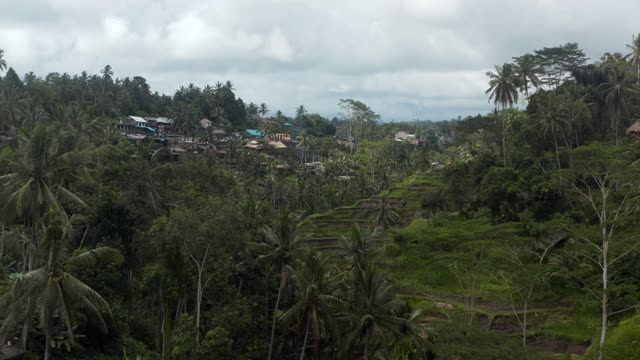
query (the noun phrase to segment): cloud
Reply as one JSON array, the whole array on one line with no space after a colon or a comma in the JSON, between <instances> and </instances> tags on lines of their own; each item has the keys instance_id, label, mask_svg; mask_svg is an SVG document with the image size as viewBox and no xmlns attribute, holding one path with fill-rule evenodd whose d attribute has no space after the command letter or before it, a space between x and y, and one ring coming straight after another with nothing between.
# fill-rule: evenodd
<instances>
[{"instance_id":1,"label":"cloud","mask_svg":"<svg viewBox=\"0 0 640 360\"><path fill-rule=\"evenodd\" d=\"M291 114L299 104L330 117L338 114L337 99L350 97L362 100L388 120L405 120L417 118L443 119L489 111L491 107L484 94L486 86L485 71L495 64L509 61L512 57L547 46L577 41L592 59L597 59L606 51L623 51L632 34L637 32L635 16L640 10L640 3L633 0L618 0L614 5L598 0L481 0L350 0L303 1L296 0L113 0L106 7L102 2L78 0L4 0L0 18L0 48L4 49L6 62L20 73L33 71L42 76L51 71L77 73L85 70L96 73L106 64L111 64L117 77L143 75L154 89L171 95L179 86L191 83L202 85L231 79L245 101L268 102L270 108Z\"/></svg>"}]
</instances>

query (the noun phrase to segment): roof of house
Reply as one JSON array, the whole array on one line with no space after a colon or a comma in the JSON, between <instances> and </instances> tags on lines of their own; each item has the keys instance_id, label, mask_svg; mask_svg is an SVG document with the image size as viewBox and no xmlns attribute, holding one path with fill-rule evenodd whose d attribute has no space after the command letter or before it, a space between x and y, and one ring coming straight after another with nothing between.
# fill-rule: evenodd
<instances>
[{"instance_id":1,"label":"roof of house","mask_svg":"<svg viewBox=\"0 0 640 360\"><path fill-rule=\"evenodd\" d=\"M151 132L156 132L156 129L152 128L153 127L143 126L136 126L136 128L150 131Z\"/></svg>"},{"instance_id":2,"label":"roof of house","mask_svg":"<svg viewBox=\"0 0 640 360\"><path fill-rule=\"evenodd\" d=\"M640 120L637 120L636 122L632 124L629 128L627 128L626 132L640 132Z\"/></svg>"},{"instance_id":3,"label":"roof of house","mask_svg":"<svg viewBox=\"0 0 640 360\"><path fill-rule=\"evenodd\" d=\"M246 129L246 132L250 134L251 136L260 137L264 136L264 132L258 130L252 129Z\"/></svg>"},{"instance_id":4,"label":"roof of house","mask_svg":"<svg viewBox=\"0 0 640 360\"><path fill-rule=\"evenodd\" d=\"M147 121L141 117L135 116L130 115L129 117L128 115L128 118L136 122L148 123L147 122Z\"/></svg>"},{"instance_id":5,"label":"roof of house","mask_svg":"<svg viewBox=\"0 0 640 360\"><path fill-rule=\"evenodd\" d=\"M277 148L287 148L287 146L283 143L280 141L269 141L269 145L274 147Z\"/></svg>"},{"instance_id":6,"label":"roof of house","mask_svg":"<svg viewBox=\"0 0 640 360\"><path fill-rule=\"evenodd\" d=\"M285 121L284 126L292 126L294 125L288 122L286 122Z\"/></svg>"},{"instance_id":7,"label":"roof of house","mask_svg":"<svg viewBox=\"0 0 640 360\"><path fill-rule=\"evenodd\" d=\"M212 121L211 121L208 119L204 118L200 120L200 124L204 129L208 128L212 126Z\"/></svg>"},{"instance_id":8,"label":"roof of house","mask_svg":"<svg viewBox=\"0 0 640 360\"><path fill-rule=\"evenodd\" d=\"M157 123L170 124L174 121L173 120L169 118L163 117L158 117L156 120Z\"/></svg>"},{"instance_id":9,"label":"roof of house","mask_svg":"<svg viewBox=\"0 0 640 360\"><path fill-rule=\"evenodd\" d=\"M260 149L264 146L263 145L254 140L253 140L244 145L244 147L255 149Z\"/></svg>"}]
</instances>

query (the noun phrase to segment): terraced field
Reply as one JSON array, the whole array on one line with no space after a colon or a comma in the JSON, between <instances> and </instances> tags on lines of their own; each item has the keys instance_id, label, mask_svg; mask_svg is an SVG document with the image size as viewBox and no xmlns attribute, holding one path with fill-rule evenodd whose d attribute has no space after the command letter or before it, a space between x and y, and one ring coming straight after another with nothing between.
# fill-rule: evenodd
<instances>
[{"instance_id":1,"label":"terraced field","mask_svg":"<svg viewBox=\"0 0 640 360\"><path fill-rule=\"evenodd\" d=\"M408 225L415 219L423 216L423 210L421 205L424 194L438 191L442 185L442 181L438 174L429 172L415 175L371 198L361 200L353 205L336 208L324 213L314 214L306 218L299 226L301 233L308 236L309 243L319 248L327 249L338 248L342 236L348 236L352 225L357 224L362 230L374 230L377 226L375 218L383 206L397 214L397 226L402 227Z\"/></svg>"}]
</instances>

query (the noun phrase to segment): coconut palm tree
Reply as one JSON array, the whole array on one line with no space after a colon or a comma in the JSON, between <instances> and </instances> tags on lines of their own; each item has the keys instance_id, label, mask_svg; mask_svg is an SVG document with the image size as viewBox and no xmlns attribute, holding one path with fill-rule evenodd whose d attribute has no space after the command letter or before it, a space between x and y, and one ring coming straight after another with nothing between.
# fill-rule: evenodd
<instances>
[{"instance_id":1,"label":"coconut palm tree","mask_svg":"<svg viewBox=\"0 0 640 360\"><path fill-rule=\"evenodd\" d=\"M31 322L30 315L36 313L46 338L44 360L51 357L51 340L60 324L66 332L66 336L72 344L75 340L73 321L71 311L75 309L83 309L92 316L91 320L95 322L103 332L107 333L107 327L103 314L110 314L109 304L95 291L70 273L65 269L90 266L95 264L97 260L118 261L120 257L119 251L105 247L99 248L72 256L68 255L68 237L64 228L65 216L51 208L44 232L46 234L40 247L43 265L26 273L19 275L7 292L0 297L0 315L4 320L0 333L1 335L11 326L20 320Z\"/></svg>"},{"instance_id":2,"label":"coconut palm tree","mask_svg":"<svg viewBox=\"0 0 640 360\"><path fill-rule=\"evenodd\" d=\"M309 249L303 257L296 268L290 268L292 279L295 284L298 301L291 306L280 318L284 321L289 321L293 318L297 318L304 327L304 338L301 350L300 360L303 360L306 352L307 343L311 334L316 354L320 352L320 340L329 333L336 333L333 317L336 306L342 302L336 295L341 280L344 276L333 267L331 254L327 253L321 253L314 249Z\"/></svg>"},{"instance_id":3,"label":"coconut palm tree","mask_svg":"<svg viewBox=\"0 0 640 360\"><path fill-rule=\"evenodd\" d=\"M501 66L495 65L495 72L490 71L485 74L489 77L489 87L484 94L489 94L489 101L493 100L497 108L499 104L503 111L508 107L512 107L518 100L518 92L515 79L513 66L505 63ZM508 120L504 113L503 115L502 124L502 137L503 159L504 166L506 167L507 163L506 147L507 141L507 126Z\"/></svg>"},{"instance_id":4,"label":"coconut palm tree","mask_svg":"<svg viewBox=\"0 0 640 360\"><path fill-rule=\"evenodd\" d=\"M38 227L43 216L52 209L58 212L65 220L65 226L70 229L70 221L64 206L65 202L73 203L84 206L84 202L70 190L70 183L78 181L85 181L89 176L87 166L89 162L91 148L87 143L85 138L72 133L62 131L53 125L38 124L30 134L22 134L19 140L19 151L20 155L8 174L0 176L0 210L6 223L10 223L15 221L25 224L32 232L31 236L38 238Z\"/></svg>"},{"instance_id":5,"label":"coconut palm tree","mask_svg":"<svg viewBox=\"0 0 640 360\"><path fill-rule=\"evenodd\" d=\"M307 111L304 106L305 105L301 105L297 108L296 109L296 119L299 119L307 113Z\"/></svg>"},{"instance_id":6,"label":"coconut palm tree","mask_svg":"<svg viewBox=\"0 0 640 360\"><path fill-rule=\"evenodd\" d=\"M0 113L4 113L9 122L5 127L10 127L18 128L20 125L20 113L27 105L27 100L24 96L24 94L13 86L7 83L0 88ZM2 123L0 123L0 130L2 127Z\"/></svg>"},{"instance_id":7,"label":"coconut palm tree","mask_svg":"<svg viewBox=\"0 0 640 360\"><path fill-rule=\"evenodd\" d=\"M349 290L350 298L347 310L337 318L344 322L348 328L347 343L354 351L359 347L363 359L367 360L371 356L376 353L377 346L394 335L399 334L404 327L409 326L408 319L397 315L397 311L401 308L402 304L398 299L394 297L391 285L385 280L373 264L369 264L364 268L355 267L352 271L352 282Z\"/></svg>"},{"instance_id":8,"label":"coconut palm tree","mask_svg":"<svg viewBox=\"0 0 640 360\"><path fill-rule=\"evenodd\" d=\"M261 114L260 115L264 117L269 111L269 110L266 103L265 104L264 102L259 105L259 110L257 111Z\"/></svg>"},{"instance_id":9,"label":"coconut palm tree","mask_svg":"<svg viewBox=\"0 0 640 360\"><path fill-rule=\"evenodd\" d=\"M624 112L628 118L629 114L628 102L632 96L636 96L640 94L633 86L633 82L631 78L627 77L624 69L613 65L608 72L607 82L601 85L600 88L605 97L605 105L611 117L611 125L614 131L616 142L619 142L619 133L621 118Z\"/></svg>"},{"instance_id":10,"label":"coconut palm tree","mask_svg":"<svg viewBox=\"0 0 640 360\"><path fill-rule=\"evenodd\" d=\"M0 49L0 71L3 71L7 69L7 67L6 60L4 60L4 50Z\"/></svg>"},{"instance_id":11,"label":"coconut palm tree","mask_svg":"<svg viewBox=\"0 0 640 360\"><path fill-rule=\"evenodd\" d=\"M640 85L640 33L632 37L632 43L625 45L632 51L624 57L631 57L631 64L636 67L636 83ZM2 65L1 60L0 61L0 70Z\"/></svg>"},{"instance_id":12,"label":"coconut palm tree","mask_svg":"<svg viewBox=\"0 0 640 360\"><path fill-rule=\"evenodd\" d=\"M515 75L519 86L525 95L525 99L529 99L529 90L530 86L537 88L540 86L541 82L538 76L543 74L544 70L540 64L538 58L530 54L526 54L522 56L514 58L515 64Z\"/></svg>"},{"instance_id":13,"label":"coconut palm tree","mask_svg":"<svg viewBox=\"0 0 640 360\"><path fill-rule=\"evenodd\" d=\"M565 129L569 126L568 122L564 119L564 114L562 106L556 96L545 93L538 98L536 102L535 117L539 130L539 134L543 136L551 135L553 140L558 170L561 166L559 155L558 144L558 136L565 136Z\"/></svg>"},{"instance_id":14,"label":"coconut palm tree","mask_svg":"<svg viewBox=\"0 0 640 360\"><path fill-rule=\"evenodd\" d=\"M289 266L293 261L302 247L304 239L297 234L297 227L293 218L288 211L283 211L280 216L278 228L275 230L265 225L262 229L264 237L264 242L256 243L250 243L251 248L262 254L257 259L273 262L279 269L280 283L273 316L268 359L272 359L276 326L280 302L289 280Z\"/></svg>"}]
</instances>

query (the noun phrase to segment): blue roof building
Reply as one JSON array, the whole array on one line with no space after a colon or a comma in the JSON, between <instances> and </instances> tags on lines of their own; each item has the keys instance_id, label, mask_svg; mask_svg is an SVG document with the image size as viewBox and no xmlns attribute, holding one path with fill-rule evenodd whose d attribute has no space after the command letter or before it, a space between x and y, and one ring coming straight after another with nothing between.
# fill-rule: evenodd
<instances>
[{"instance_id":1,"label":"blue roof building","mask_svg":"<svg viewBox=\"0 0 640 360\"><path fill-rule=\"evenodd\" d=\"M251 136L256 137L263 137L265 135L263 131L261 131L253 129L246 129L246 132L250 134Z\"/></svg>"}]
</instances>

